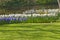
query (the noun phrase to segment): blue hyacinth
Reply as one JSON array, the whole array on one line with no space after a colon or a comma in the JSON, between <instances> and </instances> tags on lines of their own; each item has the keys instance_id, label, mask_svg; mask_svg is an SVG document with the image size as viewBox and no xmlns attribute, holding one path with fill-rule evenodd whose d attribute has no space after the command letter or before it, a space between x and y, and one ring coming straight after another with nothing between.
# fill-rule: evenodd
<instances>
[{"instance_id":1,"label":"blue hyacinth","mask_svg":"<svg viewBox=\"0 0 60 40\"><path fill-rule=\"evenodd\" d=\"M7 23L10 23L12 21L17 22L18 20L18 22L27 20L27 18L23 17L25 18L19 17L18 18L12 17L3 17L5 18L0 18L1 23L3 21Z\"/></svg>"}]
</instances>

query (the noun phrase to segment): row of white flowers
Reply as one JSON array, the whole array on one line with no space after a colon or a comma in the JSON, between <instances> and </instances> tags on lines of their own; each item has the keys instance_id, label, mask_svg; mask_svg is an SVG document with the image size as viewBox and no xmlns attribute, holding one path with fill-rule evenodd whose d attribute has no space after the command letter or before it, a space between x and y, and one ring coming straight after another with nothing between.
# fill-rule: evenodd
<instances>
[{"instance_id":1,"label":"row of white flowers","mask_svg":"<svg viewBox=\"0 0 60 40\"><path fill-rule=\"evenodd\" d=\"M26 11L21 14L14 14L4 15L0 15L0 17L28 17L29 15L29 18L32 14L33 17L40 16L56 16L56 12L57 14L59 10L60 9L47 9L43 11L45 12L47 12L47 10L48 10L48 13L49 14L40 14L38 13L42 11L42 10L38 9L40 10L32 10L34 9Z\"/></svg>"},{"instance_id":2,"label":"row of white flowers","mask_svg":"<svg viewBox=\"0 0 60 40\"><path fill-rule=\"evenodd\" d=\"M36 10L32 9L24 12L22 13L25 14L30 13L28 14L35 13L40 13L42 12L47 13L45 12L52 13L58 13L56 12L60 11L59 9L40 9Z\"/></svg>"},{"instance_id":3,"label":"row of white flowers","mask_svg":"<svg viewBox=\"0 0 60 40\"><path fill-rule=\"evenodd\" d=\"M31 17L31 14L10 14L8 15L0 15L0 17L29 17L27 16ZM33 17L40 16L56 16L56 14L40 14L42 15L38 14L32 14Z\"/></svg>"}]
</instances>

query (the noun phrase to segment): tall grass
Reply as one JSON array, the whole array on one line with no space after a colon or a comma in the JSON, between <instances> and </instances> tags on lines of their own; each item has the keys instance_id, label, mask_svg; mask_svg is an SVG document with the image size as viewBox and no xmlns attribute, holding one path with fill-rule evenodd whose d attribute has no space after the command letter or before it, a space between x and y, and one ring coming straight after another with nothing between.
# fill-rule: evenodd
<instances>
[{"instance_id":1,"label":"tall grass","mask_svg":"<svg viewBox=\"0 0 60 40\"><path fill-rule=\"evenodd\" d=\"M45 17L41 16L43 17L30 17L25 21L23 22L30 23L45 23L56 22L57 19L58 21L58 17L56 16L43 16Z\"/></svg>"}]
</instances>

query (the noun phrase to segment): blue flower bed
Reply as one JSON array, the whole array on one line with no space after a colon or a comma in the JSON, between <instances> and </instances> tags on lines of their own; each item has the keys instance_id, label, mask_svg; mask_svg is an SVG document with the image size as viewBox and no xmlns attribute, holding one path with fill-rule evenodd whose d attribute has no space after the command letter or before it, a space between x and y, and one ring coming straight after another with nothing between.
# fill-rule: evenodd
<instances>
[{"instance_id":1,"label":"blue flower bed","mask_svg":"<svg viewBox=\"0 0 60 40\"><path fill-rule=\"evenodd\" d=\"M5 18L0 18L0 24L5 24L16 23L21 23L26 20L28 19L25 17L21 18L23 17L14 18L16 17L3 17Z\"/></svg>"}]
</instances>

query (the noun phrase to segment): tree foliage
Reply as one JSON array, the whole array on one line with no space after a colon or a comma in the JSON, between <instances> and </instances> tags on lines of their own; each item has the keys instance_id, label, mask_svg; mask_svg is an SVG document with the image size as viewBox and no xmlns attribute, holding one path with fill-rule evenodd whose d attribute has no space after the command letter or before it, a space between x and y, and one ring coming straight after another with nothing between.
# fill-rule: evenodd
<instances>
[{"instance_id":1,"label":"tree foliage","mask_svg":"<svg viewBox=\"0 0 60 40\"><path fill-rule=\"evenodd\" d=\"M57 4L57 0L37 0L37 2L36 0L37 4L44 4L42 5L49 4L47 5L52 4Z\"/></svg>"},{"instance_id":2,"label":"tree foliage","mask_svg":"<svg viewBox=\"0 0 60 40\"><path fill-rule=\"evenodd\" d=\"M47 5L51 4L55 4L53 5L57 4L57 0L13 0L3 3L6 5L2 5L3 7L3 8L7 9L11 10L9 9L15 10L16 9L20 9L22 7L28 6L28 7L36 4L40 5L44 5L49 4ZM35 1L35 2L34 3L34 1Z\"/></svg>"}]
</instances>

